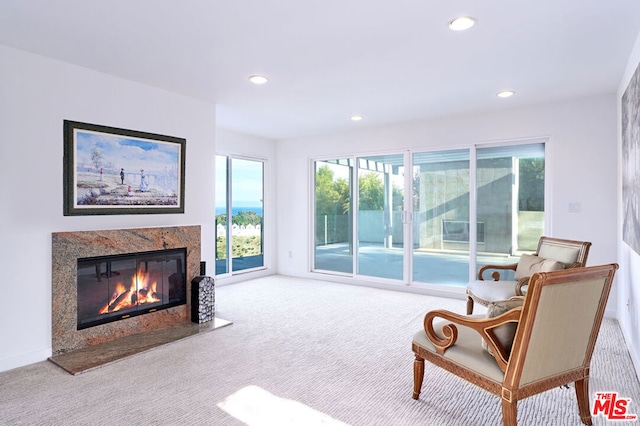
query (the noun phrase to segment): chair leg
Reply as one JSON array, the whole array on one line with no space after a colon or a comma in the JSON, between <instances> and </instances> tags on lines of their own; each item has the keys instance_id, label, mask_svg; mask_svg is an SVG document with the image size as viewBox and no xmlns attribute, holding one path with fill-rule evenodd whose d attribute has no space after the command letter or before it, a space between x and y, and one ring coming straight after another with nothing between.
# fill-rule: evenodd
<instances>
[{"instance_id":1,"label":"chair leg","mask_svg":"<svg viewBox=\"0 0 640 426\"><path fill-rule=\"evenodd\" d=\"M413 399L418 399L420 394L424 376L424 359L419 356L420 355L415 354L414 367L414 382Z\"/></svg>"},{"instance_id":2,"label":"chair leg","mask_svg":"<svg viewBox=\"0 0 640 426\"><path fill-rule=\"evenodd\" d=\"M509 401L503 398L502 401L502 406L503 426L517 426L517 400Z\"/></svg>"},{"instance_id":3,"label":"chair leg","mask_svg":"<svg viewBox=\"0 0 640 426\"><path fill-rule=\"evenodd\" d=\"M592 420L589 406L589 402L588 377L586 377L575 382L575 389L581 421L586 425L592 425Z\"/></svg>"},{"instance_id":4,"label":"chair leg","mask_svg":"<svg viewBox=\"0 0 640 426\"><path fill-rule=\"evenodd\" d=\"M474 300L469 296L468 295L467 302L467 306L466 304L467 310L467 315L471 315L473 312L474 304Z\"/></svg>"}]
</instances>

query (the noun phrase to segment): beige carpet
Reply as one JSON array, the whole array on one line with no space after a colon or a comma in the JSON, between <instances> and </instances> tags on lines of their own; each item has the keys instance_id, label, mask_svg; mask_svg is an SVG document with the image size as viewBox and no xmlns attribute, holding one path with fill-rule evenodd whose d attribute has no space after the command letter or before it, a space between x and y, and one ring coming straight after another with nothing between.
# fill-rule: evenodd
<instances>
[{"instance_id":1,"label":"beige carpet","mask_svg":"<svg viewBox=\"0 0 640 426\"><path fill-rule=\"evenodd\" d=\"M175 342L74 377L50 362L46 361L0 374L0 425L253 425L501 425L500 401L495 397L427 363L421 400L411 399L413 357L410 347L411 337L421 326L424 313L430 309L445 308L464 313L465 302L326 282L275 276L217 288L217 316L233 321L233 325ZM603 324L592 362L590 393L616 391L621 397L632 398L630 413L640 414L640 387L616 321L608 319ZM579 425L574 389L558 389L520 401L518 415L520 425ZM612 424L600 416L593 419L596 425Z\"/></svg>"}]
</instances>

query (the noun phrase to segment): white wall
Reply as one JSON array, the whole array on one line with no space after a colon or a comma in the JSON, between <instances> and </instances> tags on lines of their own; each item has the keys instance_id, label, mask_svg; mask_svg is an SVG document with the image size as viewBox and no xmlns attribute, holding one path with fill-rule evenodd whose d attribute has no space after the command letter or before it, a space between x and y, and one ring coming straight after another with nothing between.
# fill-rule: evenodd
<instances>
[{"instance_id":1,"label":"white wall","mask_svg":"<svg viewBox=\"0 0 640 426\"><path fill-rule=\"evenodd\" d=\"M264 195L263 214L264 226L263 230L264 244L264 261L266 269L258 271L252 271L238 274L233 276L216 279L216 285L225 285L253 278L274 274L276 269L276 260L274 256L276 244L276 181L275 177L276 161L276 141L255 136L247 135L224 129L218 128L216 132L216 154L230 156L228 155L241 156L247 158L264 160Z\"/></svg>"},{"instance_id":2,"label":"white wall","mask_svg":"<svg viewBox=\"0 0 640 426\"><path fill-rule=\"evenodd\" d=\"M617 274L617 279L619 284L618 301L618 317L620 325L635 366L636 372L640 372L640 255L632 250L622 239L623 208L622 199L622 171L621 148L622 141L621 128L621 100L627 86L640 62L640 35L639 35L629 59L625 72L618 89L617 103L618 111L618 150L619 156L618 213L619 213L617 230L618 242L618 252L620 268Z\"/></svg>"},{"instance_id":3,"label":"white wall","mask_svg":"<svg viewBox=\"0 0 640 426\"><path fill-rule=\"evenodd\" d=\"M309 157L422 148L442 149L479 143L550 135L548 159L552 183L552 235L593 241L589 264L616 262L619 253L624 290L618 299L626 311L626 299L631 296L635 313L640 302L632 284L640 278L640 259L620 242L615 205L619 198L618 188L616 136L616 95L609 95L494 113L444 118L322 137L274 141L216 129L214 105L0 45L0 157L4 160L0 171L2 203L0 210L0 269L2 273L0 296L0 371L42 360L51 354L51 233L63 231L200 224L203 236L202 258L212 266L215 262L214 221L214 154L235 153L268 159L265 174L265 214L269 243L276 255L268 261L273 268L265 272L309 277ZM63 123L67 119L187 138L186 210L184 215L143 215L68 217L62 215ZM620 320L628 342L639 342L637 320L625 314ZM627 74L629 78L640 58L640 48L635 49ZM568 202L582 202L582 213L568 213ZM607 310L615 313L615 296Z\"/></svg>"},{"instance_id":4,"label":"white wall","mask_svg":"<svg viewBox=\"0 0 640 426\"><path fill-rule=\"evenodd\" d=\"M616 136L616 100L613 94L498 112L444 118L346 133L337 135L280 141L278 145L278 221L279 234L278 247L278 273L299 276L310 276L309 232L288 232L287 230L310 230L310 200L309 196L310 158L321 156L338 158L343 155L413 149L444 149L468 146L472 144L548 136L547 166L551 179L551 205L546 205L546 211L551 212L551 229L547 233L553 236L579 240L587 240L593 243L588 263L592 265L617 261L616 222L617 218L615 210L617 177ZM568 202L582 202L582 213L568 213ZM607 315L615 316L616 300L614 296L608 305Z\"/></svg>"},{"instance_id":5,"label":"white wall","mask_svg":"<svg viewBox=\"0 0 640 426\"><path fill-rule=\"evenodd\" d=\"M205 237L214 234L214 200L215 110L214 105L10 48L0 45L0 156L2 163L0 174L2 206L0 210L0 272L0 371L46 359L51 353L51 232L182 225L201 225L203 237L202 258L213 263L215 255L214 239ZM63 123L66 119L186 138L185 214L63 217Z\"/></svg>"}]
</instances>

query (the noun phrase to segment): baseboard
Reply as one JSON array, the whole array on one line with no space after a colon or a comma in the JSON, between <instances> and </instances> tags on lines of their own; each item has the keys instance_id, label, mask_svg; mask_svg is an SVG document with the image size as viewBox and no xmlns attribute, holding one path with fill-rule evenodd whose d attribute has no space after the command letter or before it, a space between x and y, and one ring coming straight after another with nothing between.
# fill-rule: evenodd
<instances>
[{"instance_id":1,"label":"baseboard","mask_svg":"<svg viewBox=\"0 0 640 426\"><path fill-rule=\"evenodd\" d=\"M215 286L222 286L230 284L234 284L240 282L272 275L276 275L273 269L267 268L268 269L263 269L245 272L237 272L233 275L223 276L224 277L215 276Z\"/></svg>"},{"instance_id":2,"label":"baseboard","mask_svg":"<svg viewBox=\"0 0 640 426\"><path fill-rule=\"evenodd\" d=\"M25 353L18 355L2 359L0 359L0 372L2 372L10 370L46 360L52 355L52 347L39 350Z\"/></svg>"},{"instance_id":3,"label":"baseboard","mask_svg":"<svg viewBox=\"0 0 640 426\"><path fill-rule=\"evenodd\" d=\"M640 359L638 359L637 354L634 353L630 351L630 354L632 361L636 374L636 378L640 378Z\"/></svg>"},{"instance_id":4,"label":"baseboard","mask_svg":"<svg viewBox=\"0 0 640 426\"><path fill-rule=\"evenodd\" d=\"M380 279L373 277L366 279L359 278L355 279L349 276L345 276L310 272L303 275L293 275L281 274L279 275L339 283L343 284L368 287L386 290L406 292L437 297L442 297L461 300L466 300L465 287L443 286L438 285L418 284L409 285L393 283L390 280Z\"/></svg>"},{"instance_id":5,"label":"baseboard","mask_svg":"<svg viewBox=\"0 0 640 426\"><path fill-rule=\"evenodd\" d=\"M608 318L617 319L618 317L617 313L618 315L617 309L607 309L609 308L605 309L604 317Z\"/></svg>"}]
</instances>

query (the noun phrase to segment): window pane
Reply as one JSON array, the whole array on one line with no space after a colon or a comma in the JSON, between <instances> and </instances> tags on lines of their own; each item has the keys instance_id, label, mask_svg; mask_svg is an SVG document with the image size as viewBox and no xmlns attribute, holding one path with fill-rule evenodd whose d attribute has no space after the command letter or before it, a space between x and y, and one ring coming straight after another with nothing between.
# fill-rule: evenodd
<instances>
[{"instance_id":1,"label":"window pane","mask_svg":"<svg viewBox=\"0 0 640 426\"><path fill-rule=\"evenodd\" d=\"M353 255L351 217L351 179L352 161L348 159L340 159L328 161L315 161L315 244L314 269L346 273L353 273Z\"/></svg>"},{"instance_id":2,"label":"window pane","mask_svg":"<svg viewBox=\"0 0 640 426\"><path fill-rule=\"evenodd\" d=\"M228 186L228 157L224 156L216 156L215 173L216 185L215 200L216 210L215 208L216 220L216 254L215 275L229 273L228 256L227 210Z\"/></svg>"},{"instance_id":3,"label":"window pane","mask_svg":"<svg viewBox=\"0 0 640 426\"><path fill-rule=\"evenodd\" d=\"M404 198L404 156L400 154L358 158L358 206L357 225L358 245L357 256L358 274L399 280L403 280L404 262L404 239L402 218Z\"/></svg>"},{"instance_id":4,"label":"window pane","mask_svg":"<svg viewBox=\"0 0 640 426\"><path fill-rule=\"evenodd\" d=\"M487 264L506 264L515 263L523 252L535 252L539 238L544 234L544 180L545 173L544 144L529 144L490 148L478 148L477 153L477 211L478 221L484 224L484 241L478 240L478 254L477 263L478 267ZM513 279L513 272L502 273L501 279Z\"/></svg>"},{"instance_id":5,"label":"window pane","mask_svg":"<svg viewBox=\"0 0 640 426\"><path fill-rule=\"evenodd\" d=\"M469 182L469 150L455 150L413 154L413 233L414 237L413 258L413 281L449 285L466 285L469 279L469 243L470 239L469 204ZM478 226L479 238L482 227Z\"/></svg>"},{"instance_id":6,"label":"window pane","mask_svg":"<svg viewBox=\"0 0 640 426\"><path fill-rule=\"evenodd\" d=\"M231 158L231 188L232 194L231 211L232 215L231 236L232 270L237 271L255 268L264 266L263 241L263 162L250 160Z\"/></svg>"}]
</instances>

